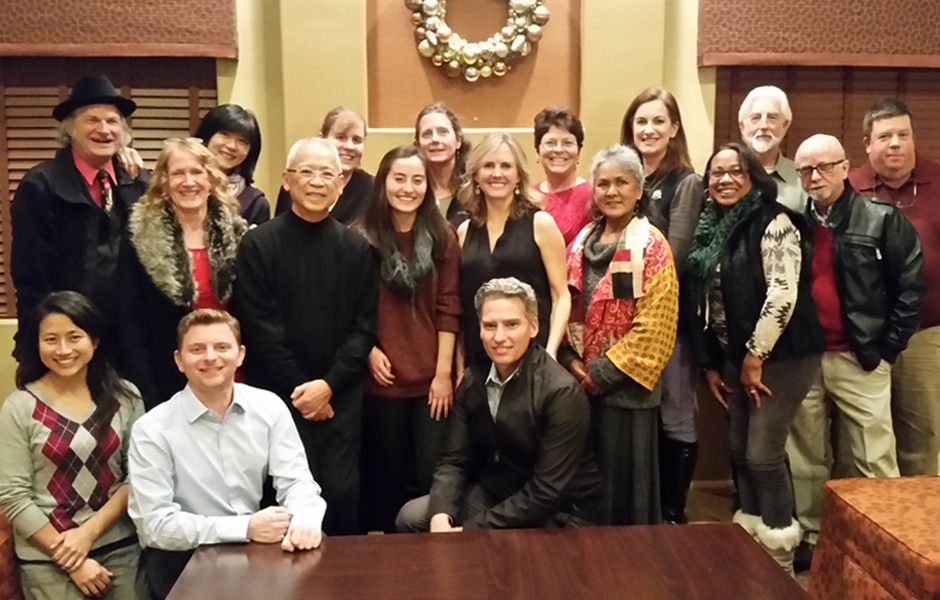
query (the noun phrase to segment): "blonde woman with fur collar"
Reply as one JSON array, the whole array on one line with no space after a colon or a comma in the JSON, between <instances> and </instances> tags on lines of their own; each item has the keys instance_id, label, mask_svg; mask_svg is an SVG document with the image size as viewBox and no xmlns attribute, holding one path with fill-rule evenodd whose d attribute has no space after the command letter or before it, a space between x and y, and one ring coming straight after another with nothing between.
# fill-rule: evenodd
<instances>
[{"instance_id":1,"label":"blonde woman with fur collar","mask_svg":"<svg viewBox=\"0 0 940 600\"><path fill-rule=\"evenodd\" d=\"M185 386L186 381L174 363L177 325L182 317L199 307L225 309L231 295L237 248L249 225L238 214L238 202L228 191L228 181L211 153L196 139L168 141L159 157L146 193L132 209L118 270L122 286L120 336L124 372L140 388L147 410L167 399Z\"/></svg>"}]
</instances>

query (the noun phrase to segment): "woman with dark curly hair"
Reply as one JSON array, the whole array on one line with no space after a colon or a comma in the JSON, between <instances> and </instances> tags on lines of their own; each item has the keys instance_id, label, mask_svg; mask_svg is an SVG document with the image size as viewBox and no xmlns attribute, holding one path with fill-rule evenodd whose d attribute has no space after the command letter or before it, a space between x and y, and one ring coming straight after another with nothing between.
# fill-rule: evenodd
<instances>
[{"instance_id":1,"label":"woman with dark curly hair","mask_svg":"<svg viewBox=\"0 0 940 600\"><path fill-rule=\"evenodd\" d=\"M75 291L56 292L43 299L21 333L36 341L21 357L16 376L17 390L6 399L0 412L0 509L14 527L14 543L24 596L28 600L81 600L89 596L118 600L136 600L135 579L140 552L135 529L126 512L128 493L126 468L128 443L132 425L144 410L135 386L119 378L111 363L105 321L88 299Z\"/></svg>"},{"instance_id":2,"label":"woman with dark curly hair","mask_svg":"<svg viewBox=\"0 0 940 600\"><path fill-rule=\"evenodd\" d=\"M132 209L118 267L122 285L120 338L122 363L128 376L140 389L148 409L168 399L185 386L186 380L172 359L177 346L176 327L183 316L198 308L225 308L231 296L237 248L249 225L238 214L238 202L228 191L228 181L211 152L194 139L168 141L158 159L146 193Z\"/></svg>"},{"instance_id":3,"label":"woman with dark curly hair","mask_svg":"<svg viewBox=\"0 0 940 600\"><path fill-rule=\"evenodd\" d=\"M777 185L751 151L741 143L724 144L711 156L705 169L710 193L691 242L683 288L684 313L698 362L705 371L708 389L729 412L729 444L741 506L734 518L791 574L794 548L800 541L800 526L793 517L793 492L784 449L795 414L820 370L824 340L811 290L812 263L804 254L801 239L802 217L777 203Z\"/></svg>"}]
</instances>

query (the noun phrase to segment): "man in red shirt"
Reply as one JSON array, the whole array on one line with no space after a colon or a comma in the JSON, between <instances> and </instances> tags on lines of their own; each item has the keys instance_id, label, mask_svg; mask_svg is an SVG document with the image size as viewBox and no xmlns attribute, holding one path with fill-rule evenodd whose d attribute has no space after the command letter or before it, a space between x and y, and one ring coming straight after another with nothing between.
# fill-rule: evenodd
<instances>
[{"instance_id":1,"label":"man in red shirt","mask_svg":"<svg viewBox=\"0 0 940 600\"><path fill-rule=\"evenodd\" d=\"M920 236L924 258L924 275L928 288L927 298L920 308L920 329L911 339L908 347L899 357L892 371L892 413L901 476L937 475L940 449L940 164L915 153L915 138L911 112L901 100L885 99L876 103L865 115L863 123L863 140L869 159L868 163L850 173L849 182L861 193L890 201L906 215Z\"/></svg>"},{"instance_id":2,"label":"man in red shirt","mask_svg":"<svg viewBox=\"0 0 940 600\"><path fill-rule=\"evenodd\" d=\"M73 290L88 296L102 314L114 315L117 307L117 255L130 207L147 189L147 173L143 169L137 177L129 176L114 158L130 141L130 131L125 121L137 108L134 102L121 96L106 76L90 76L76 83L67 99L53 109L52 116L61 123L59 130L60 148L53 159L40 163L27 172L16 190L11 209L13 240L11 260L11 272L17 295L17 314L20 324L31 317L36 306L50 291ZM17 336L14 357L22 356L23 344L33 343Z\"/></svg>"}]
</instances>

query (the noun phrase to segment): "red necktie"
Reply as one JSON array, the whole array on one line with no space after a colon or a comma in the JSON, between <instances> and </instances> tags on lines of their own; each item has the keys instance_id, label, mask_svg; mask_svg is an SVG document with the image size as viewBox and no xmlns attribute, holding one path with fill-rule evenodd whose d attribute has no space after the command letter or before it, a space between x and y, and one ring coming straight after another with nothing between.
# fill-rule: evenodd
<instances>
[{"instance_id":1,"label":"red necktie","mask_svg":"<svg viewBox=\"0 0 940 600\"><path fill-rule=\"evenodd\" d=\"M110 177L105 170L99 170L96 177L101 187L101 205L106 211L110 212L113 206L113 197Z\"/></svg>"}]
</instances>

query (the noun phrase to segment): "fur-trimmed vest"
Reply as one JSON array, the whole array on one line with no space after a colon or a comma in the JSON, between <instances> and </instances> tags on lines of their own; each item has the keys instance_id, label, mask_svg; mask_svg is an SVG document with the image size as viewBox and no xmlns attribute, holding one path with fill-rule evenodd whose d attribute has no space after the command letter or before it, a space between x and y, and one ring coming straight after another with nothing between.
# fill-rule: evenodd
<instances>
[{"instance_id":1,"label":"fur-trimmed vest","mask_svg":"<svg viewBox=\"0 0 940 600\"><path fill-rule=\"evenodd\" d=\"M182 307L191 307L198 295L193 275L193 267L191 255L184 244L182 227L170 203L166 202L157 206L134 205L129 221L130 241L137 253L141 264L157 288L176 305ZM231 296L234 273L234 265L239 243L248 229L247 222L215 198L210 196L206 221L206 248L210 267L212 291L215 298L223 304L227 304Z\"/></svg>"}]
</instances>

